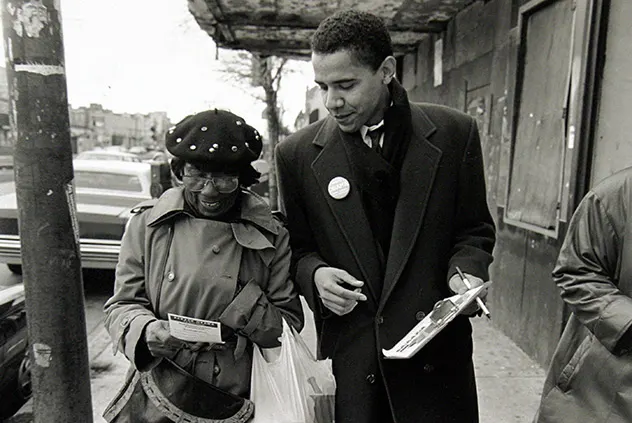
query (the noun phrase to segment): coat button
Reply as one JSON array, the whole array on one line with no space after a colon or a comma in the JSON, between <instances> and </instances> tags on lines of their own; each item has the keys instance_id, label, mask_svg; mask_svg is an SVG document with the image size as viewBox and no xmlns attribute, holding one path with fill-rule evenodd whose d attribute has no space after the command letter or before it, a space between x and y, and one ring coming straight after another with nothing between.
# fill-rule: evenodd
<instances>
[{"instance_id":1,"label":"coat button","mask_svg":"<svg viewBox=\"0 0 632 423\"><path fill-rule=\"evenodd\" d=\"M415 318L419 321L423 320L426 315L423 311L418 311L415 316Z\"/></svg>"},{"instance_id":2,"label":"coat button","mask_svg":"<svg viewBox=\"0 0 632 423\"><path fill-rule=\"evenodd\" d=\"M375 375L371 373L372 374L367 375L366 379L369 384L374 384L375 382Z\"/></svg>"},{"instance_id":3,"label":"coat button","mask_svg":"<svg viewBox=\"0 0 632 423\"><path fill-rule=\"evenodd\" d=\"M219 254L221 250L219 246L215 245L212 248L212 252L216 254Z\"/></svg>"},{"instance_id":4,"label":"coat button","mask_svg":"<svg viewBox=\"0 0 632 423\"><path fill-rule=\"evenodd\" d=\"M213 373L214 375L218 375L220 373L220 369L219 365L215 364L217 365L214 365L213 369Z\"/></svg>"},{"instance_id":5,"label":"coat button","mask_svg":"<svg viewBox=\"0 0 632 423\"><path fill-rule=\"evenodd\" d=\"M425 364L423 368L423 371L427 373L432 373L430 372L434 371L434 366L430 364Z\"/></svg>"},{"instance_id":6,"label":"coat button","mask_svg":"<svg viewBox=\"0 0 632 423\"><path fill-rule=\"evenodd\" d=\"M173 272L169 272L167 276L167 278L169 281L173 281L175 278L175 274Z\"/></svg>"},{"instance_id":7,"label":"coat button","mask_svg":"<svg viewBox=\"0 0 632 423\"><path fill-rule=\"evenodd\" d=\"M376 318L376 322L379 324L383 324L384 320L383 316L379 316Z\"/></svg>"}]
</instances>

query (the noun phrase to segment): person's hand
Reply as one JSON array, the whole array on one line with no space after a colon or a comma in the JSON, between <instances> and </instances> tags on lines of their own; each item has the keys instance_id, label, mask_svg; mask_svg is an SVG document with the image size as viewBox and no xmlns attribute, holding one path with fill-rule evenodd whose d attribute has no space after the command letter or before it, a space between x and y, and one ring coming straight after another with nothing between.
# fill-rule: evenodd
<instances>
[{"instance_id":1,"label":"person's hand","mask_svg":"<svg viewBox=\"0 0 632 423\"><path fill-rule=\"evenodd\" d=\"M172 358L177 352L181 348L185 345L185 342L172 336L169 330L169 322L165 320L155 320L148 324L145 329L145 340L148 348L152 356L159 358L162 357Z\"/></svg>"},{"instance_id":2,"label":"person's hand","mask_svg":"<svg viewBox=\"0 0 632 423\"><path fill-rule=\"evenodd\" d=\"M314 275L314 281L323 304L328 309L340 316L344 315L352 311L359 301L366 301L366 296L360 292L364 283L352 276L344 270L331 267L322 267L317 269ZM344 285L351 287L351 289L347 289Z\"/></svg>"},{"instance_id":3,"label":"person's hand","mask_svg":"<svg viewBox=\"0 0 632 423\"><path fill-rule=\"evenodd\" d=\"M458 274L454 274L449 281L449 287L454 293L458 294L462 294L468 290L468 288ZM461 313L468 316L474 315L479 309L479 307L476 300L473 300ZM484 282L481 278L465 273L465 276L471 285L470 288L475 288L483 284ZM484 289L479 296L484 303L487 295L487 289Z\"/></svg>"}]
</instances>

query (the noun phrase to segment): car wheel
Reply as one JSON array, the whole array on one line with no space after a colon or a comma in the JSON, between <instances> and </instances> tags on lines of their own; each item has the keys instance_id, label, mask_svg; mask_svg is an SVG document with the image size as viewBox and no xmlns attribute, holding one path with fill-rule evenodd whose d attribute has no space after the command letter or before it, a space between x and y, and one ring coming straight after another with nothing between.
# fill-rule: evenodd
<instances>
[{"instance_id":1,"label":"car wheel","mask_svg":"<svg viewBox=\"0 0 632 423\"><path fill-rule=\"evenodd\" d=\"M22 275L22 267L21 265L13 264L8 264L7 266L11 272L18 275Z\"/></svg>"},{"instance_id":2,"label":"car wheel","mask_svg":"<svg viewBox=\"0 0 632 423\"><path fill-rule=\"evenodd\" d=\"M30 356L27 349L23 359L18 370L17 387L17 391L18 395L22 397L26 402L31 396L32 392L31 371L32 365L31 361Z\"/></svg>"},{"instance_id":3,"label":"car wheel","mask_svg":"<svg viewBox=\"0 0 632 423\"><path fill-rule=\"evenodd\" d=\"M0 392L0 397L3 399L0 402L0 422L12 416L20 410L23 405L27 402L31 395L32 390L31 383L31 364L29 356L27 351L19 369L17 379L15 385L11 386L4 392Z\"/></svg>"}]
</instances>

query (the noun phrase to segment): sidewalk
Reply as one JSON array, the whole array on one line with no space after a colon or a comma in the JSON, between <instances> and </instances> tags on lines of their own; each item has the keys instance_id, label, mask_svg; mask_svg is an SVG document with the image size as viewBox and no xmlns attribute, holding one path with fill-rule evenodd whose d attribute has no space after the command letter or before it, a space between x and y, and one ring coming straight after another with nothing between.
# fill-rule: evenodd
<instances>
[{"instance_id":1,"label":"sidewalk","mask_svg":"<svg viewBox=\"0 0 632 423\"><path fill-rule=\"evenodd\" d=\"M476 318L472 320L474 328L474 356L479 395L480 419L481 423L526 423L531 422L539 401L539 397L544 379L544 370L535 363L507 337L492 326L490 322L483 318ZM127 361L122 354L113 355L109 337L102 325L89 340L89 349L94 423L103 423L102 413L121 385L127 369ZM28 423L29 420L21 419L20 414L29 414L31 406L29 401L17 415L6 423ZM308 320L304 332L305 339L313 345L314 340L312 320Z\"/></svg>"},{"instance_id":2,"label":"sidewalk","mask_svg":"<svg viewBox=\"0 0 632 423\"><path fill-rule=\"evenodd\" d=\"M531 423L539 403L540 395L544 382L545 370L532 360L504 334L497 329L486 319L481 317L472 319L474 335L474 358L479 398L479 414L481 423Z\"/></svg>"}]
</instances>

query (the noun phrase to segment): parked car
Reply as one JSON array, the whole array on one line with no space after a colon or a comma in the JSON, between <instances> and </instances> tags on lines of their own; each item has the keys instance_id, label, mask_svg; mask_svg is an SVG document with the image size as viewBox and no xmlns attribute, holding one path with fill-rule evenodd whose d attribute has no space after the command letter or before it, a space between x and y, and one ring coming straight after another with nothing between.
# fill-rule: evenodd
<instances>
[{"instance_id":1,"label":"parked car","mask_svg":"<svg viewBox=\"0 0 632 423\"><path fill-rule=\"evenodd\" d=\"M145 161L146 162L169 162L169 156L166 152L162 151L161 151L151 150L153 151L148 151L148 152L141 156L141 160Z\"/></svg>"},{"instance_id":2,"label":"parked car","mask_svg":"<svg viewBox=\"0 0 632 423\"><path fill-rule=\"evenodd\" d=\"M84 160L117 160L129 162L142 162L141 158L137 155L129 152L120 151L104 150L90 150L78 154L75 159Z\"/></svg>"},{"instance_id":3,"label":"parked car","mask_svg":"<svg viewBox=\"0 0 632 423\"><path fill-rule=\"evenodd\" d=\"M253 168L258 171L261 175L258 183L251 186L250 189L263 197L269 201L270 194L269 193L269 176L270 166L267 161L262 159L257 159L252 164Z\"/></svg>"},{"instance_id":4,"label":"parked car","mask_svg":"<svg viewBox=\"0 0 632 423\"><path fill-rule=\"evenodd\" d=\"M82 268L114 269L118 258L121 238L132 207L140 202L162 194L163 188L152 182L152 165L148 163L101 160L85 160L75 159L73 163L77 210L77 218L79 225ZM20 241L18 233L17 205L15 192L0 196L0 263L6 263L12 272L21 274L21 262Z\"/></svg>"},{"instance_id":5,"label":"parked car","mask_svg":"<svg viewBox=\"0 0 632 423\"><path fill-rule=\"evenodd\" d=\"M148 149L142 146L134 146L130 148L129 147L128 152L133 154L140 155L147 153Z\"/></svg>"},{"instance_id":6,"label":"parked car","mask_svg":"<svg viewBox=\"0 0 632 423\"><path fill-rule=\"evenodd\" d=\"M28 349L24 285L20 283L12 286L0 286L0 422L16 413L31 396L31 367L29 357L27 353Z\"/></svg>"}]
</instances>

